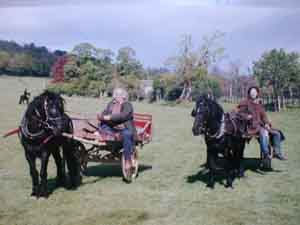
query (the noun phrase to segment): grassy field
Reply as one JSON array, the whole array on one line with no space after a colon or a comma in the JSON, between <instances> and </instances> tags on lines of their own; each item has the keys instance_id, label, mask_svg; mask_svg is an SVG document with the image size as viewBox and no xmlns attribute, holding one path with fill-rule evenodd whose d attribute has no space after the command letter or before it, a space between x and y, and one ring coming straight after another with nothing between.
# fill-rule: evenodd
<instances>
[{"instance_id":1,"label":"grassy field","mask_svg":"<svg viewBox=\"0 0 300 225\"><path fill-rule=\"evenodd\" d=\"M263 172L258 169L256 160L259 156L258 144L254 142L247 146L246 155L248 159L244 162L247 168L245 179L236 180L234 184L235 190L226 190L221 183L217 183L215 190L206 189L206 175L201 173L201 165L206 158L204 141L199 137L193 137L191 131L192 119L189 115L192 105L173 107L156 104L134 103L136 112L144 112L151 113L154 117L154 137L153 142L141 149L140 156L141 169L139 178L132 184L122 183L120 167L96 164L89 164L88 175L84 177L82 186L76 191L70 191L63 188L55 189L47 200L29 198L31 191L31 182L27 163L24 157L23 150L16 135L5 139L1 138L0 157L0 225L56 225L60 224L69 225L133 225L137 224L150 225L187 225L192 224L215 225L251 225L255 224L268 225L296 225L300 224L300 141L299 137L300 125L300 111L292 111L281 113L270 113L269 115L274 124L285 132L287 140L283 145L284 152L288 155L289 160L284 162L273 160L274 172ZM19 96L26 86L35 95L39 94L47 81L42 79L2 77L0 79L0 135L17 126L26 106L17 104ZM95 116L96 112L101 111L108 100L92 99L75 97L66 99L68 110L80 113L85 116ZM48 175L49 185L53 187L55 172L54 162L51 158Z\"/></svg>"}]
</instances>

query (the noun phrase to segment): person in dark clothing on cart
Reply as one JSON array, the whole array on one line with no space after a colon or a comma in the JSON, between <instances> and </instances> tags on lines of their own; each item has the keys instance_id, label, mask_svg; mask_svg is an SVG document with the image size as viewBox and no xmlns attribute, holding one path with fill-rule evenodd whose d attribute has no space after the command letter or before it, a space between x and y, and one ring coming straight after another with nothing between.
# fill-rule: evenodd
<instances>
[{"instance_id":1,"label":"person in dark clothing on cart","mask_svg":"<svg viewBox=\"0 0 300 225\"><path fill-rule=\"evenodd\" d=\"M132 104L128 100L128 94L126 90L121 88L116 88L113 92L113 101L109 102L106 108L102 113L97 115L99 122L99 130L103 130L107 132L117 133L117 132L121 133L124 151L125 165L125 169L130 169L132 165L132 161L131 158L135 144L135 141L137 137L137 133L134 124L134 112Z\"/></svg>"},{"instance_id":2,"label":"person in dark clothing on cart","mask_svg":"<svg viewBox=\"0 0 300 225\"><path fill-rule=\"evenodd\" d=\"M244 120L249 121L249 125L246 133L250 136L258 136L260 146L262 155L266 158L270 158L269 151L269 143L273 147L275 152L274 157L275 157L281 160L288 160L282 153L281 147L281 143L285 138L283 134L280 130L273 128L269 119L268 118L266 113L260 101L259 94L260 96L260 91L258 87L255 86L248 89L248 98L240 102L237 108L237 112Z\"/></svg>"}]
</instances>

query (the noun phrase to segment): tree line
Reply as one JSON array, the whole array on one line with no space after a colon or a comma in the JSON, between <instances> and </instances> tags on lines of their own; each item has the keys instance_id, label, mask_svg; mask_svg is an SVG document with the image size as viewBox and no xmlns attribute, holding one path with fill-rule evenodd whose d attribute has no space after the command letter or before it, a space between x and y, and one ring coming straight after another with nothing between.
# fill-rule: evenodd
<instances>
[{"instance_id":1,"label":"tree line","mask_svg":"<svg viewBox=\"0 0 300 225\"><path fill-rule=\"evenodd\" d=\"M99 96L103 89L108 95L115 86L123 86L127 88L133 99L140 99L145 97L140 88L142 80L153 80L153 92L151 97L153 100L158 99L176 100L182 96L184 90L192 90L186 93L184 98L191 100L201 93L210 92L216 97L220 97L222 93L220 82L221 78L209 74L209 67L213 64L218 62L224 56L224 50L218 43L223 36L222 32L218 32L203 38L198 47L193 47L192 39L191 35L183 35L178 47L178 54L167 59L163 68L145 68L142 64L136 57L136 53L134 49L128 46L120 48L116 54L109 49L100 48L96 47L89 43L82 43L75 46L72 51L60 58L52 68L53 84L50 88L61 93L72 95L73 94ZM193 86L187 88L187 84Z\"/></svg>"},{"instance_id":2,"label":"tree line","mask_svg":"<svg viewBox=\"0 0 300 225\"><path fill-rule=\"evenodd\" d=\"M49 51L46 47L42 46L37 46L33 43L21 45L13 41L8 41L0 40L0 74L14 75L23 76L50 76L51 67L58 58L66 53L65 51L57 50L53 52Z\"/></svg>"},{"instance_id":3,"label":"tree line","mask_svg":"<svg viewBox=\"0 0 300 225\"><path fill-rule=\"evenodd\" d=\"M105 92L109 94L112 91L113 87L122 85L126 87L133 96L138 89L140 80L147 78L146 71L143 66L137 58L135 50L130 47L123 47L119 49L117 55L112 51L110 49L98 48L89 43L80 43L74 47L72 51L58 59L52 68L53 85L48 88L69 95L76 94L86 96L98 96Z\"/></svg>"},{"instance_id":4,"label":"tree line","mask_svg":"<svg viewBox=\"0 0 300 225\"><path fill-rule=\"evenodd\" d=\"M131 99L141 99L149 97L153 100L163 99L168 100L185 100L189 101L204 93L208 94L215 98L222 98L226 101L237 102L243 98L247 97L247 90L250 86L257 85L262 89L261 97L264 104L274 110L279 110L300 105L300 57L298 52L289 52L284 49L272 49L263 53L247 70L246 76L242 63L238 60L230 62L227 70L221 69L218 65L224 58L228 59L226 51L222 44L225 33L217 31L196 41L191 35L182 35L179 40L177 48L177 54L169 57L161 68L145 68L137 58L135 50L129 46L122 47L116 53L109 49L96 47L89 43L81 43L77 45L69 52L58 50L51 52L45 47L39 47L34 44L21 45L11 41L0 41L0 74L43 76L52 76L53 81L49 88L58 92L70 95L75 94L85 96L99 96L105 93L110 95L114 87L122 86L128 89ZM146 96L141 87L144 80L151 80L153 85L152 96Z\"/></svg>"},{"instance_id":5,"label":"tree line","mask_svg":"<svg viewBox=\"0 0 300 225\"><path fill-rule=\"evenodd\" d=\"M249 70L249 76L243 76L240 71L241 64L237 62L231 64L231 68L227 76L228 79L225 80L223 96L226 101L236 102L243 98L247 97L247 89L251 86L258 85L261 90L260 96L262 102L268 110L277 111L291 107L300 107L300 57L299 53L293 51L289 52L281 48L279 49L272 49L263 53L260 58L254 61L252 66Z\"/></svg>"}]
</instances>

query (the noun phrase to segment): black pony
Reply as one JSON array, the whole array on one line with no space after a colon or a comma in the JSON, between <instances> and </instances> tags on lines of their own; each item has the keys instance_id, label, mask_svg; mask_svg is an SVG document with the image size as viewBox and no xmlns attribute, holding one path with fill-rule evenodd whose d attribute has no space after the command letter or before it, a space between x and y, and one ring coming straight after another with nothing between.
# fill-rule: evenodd
<instances>
[{"instance_id":1,"label":"black pony","mask_svg":"<svg viewBox=\"0 0 300 225\"><path fill-rule=\"evenodd\" d=\"M22 119L20 127L19 137L25 151L25 156L28 162L30 170L30 174L32 179L32 196L43 197L48 197L47 176L47 166L49 159L51 153L54 157L57 168L57 172L56 185L64 185L66 180L65 169L65 164L60 154L60 147L62 147L64 157L67 162L71 184L71 187L76 188L80 183L81 179L79 162L76 156L76 144L73 140L65 138L61 134L64 132L72 133L73 129L71 120L64 112L64 100L60 95L47 91L46 91L35 98L29 105ZM36 159L41 158L40 181L39 178L39 174L36 168Z\"/></svg>"},{"instance_id":2,"label":"black pony","mask_svg":"<svg viewBox=\"0 0 300 225\"><path fill-rule=\"evenodd\" d=\"M196 105L192 112L192 116L195 118L192 130L193 134L196 136L203 134L204 136L207 147L207 167L209 170L209 180L207 186L213 188L214 188L215 178L217 171L217 164L218 154L222 154L224 157L226 162L225 166L226 178L226 187L233 187L232 184L236 175L243 176L243 169L240 162L243 156L243 152L245 147L246 139L243 138L242 134L234 129L235 125L231 119L229 114L224 114L222 107L217 103L206 96L202 96L197 99ZM234 128L229 130L228 127Z\"/></svg>"},{"instance_id":3,"label":"black pony","mask_svg":"<svg viewBox=\"0 0 300 225\"><path fill-rule=\"evenodd\" d=\"M19 100L19 104L21 104L26 103L28 106L29 101L30 93L25 90L24 93L25 94L20 95Z\"/></svg>"}]
</instances>

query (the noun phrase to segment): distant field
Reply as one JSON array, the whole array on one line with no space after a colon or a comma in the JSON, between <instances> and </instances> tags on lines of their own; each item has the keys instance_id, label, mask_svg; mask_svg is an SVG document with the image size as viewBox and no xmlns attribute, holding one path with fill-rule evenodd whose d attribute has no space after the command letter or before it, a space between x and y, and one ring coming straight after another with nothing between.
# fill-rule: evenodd
<instances>
[{"instance_id":1,"label":"distant field","mask_svg":"<svg viewBox=\"0 0 300 225\"><path fill-rule=\"evenodd\" d=\"M204 141L199 137L193 137L191 132L192 120L190 113L192 105L173 107L156 104L134 103L135 111L151 113L154 117L154 140L140 152L140 162L143 166L138 179L132 184L122 183L120 167L96 164L89 164L88 176L84 177L82 186L76 191L71 191L61 188L54 190L48 200L37 200L29 197L31 190L31 181L27 164L20 144L16 135L5 139L1 138L0 157L0 225L128 225L140 224L145 225L247 225L300 225L300 219L300 111L292 111L281 113L270 113L269 115L275 126L281 128L286 135L287 139L283 146L283 151L288 154L289 160L284 162L273 160L274 172L263 172L257 169L255 158L259 158L258 144L254 141L247 146L246 153L247 178L234 181L235 190L226 190L222 184L217 184L215 190L207 189L205 182L206 176L198 172L202 170L200 166L206 158ZM17 104L19 96L26 86L35 95L40 94L48 80L35 78L21 78L0 76L0 135L17 126L26 106ZM67 103L67 110L86 116L93 116L103 108L108 99L103 100L77 97L65 98ZM48 175L49 185L53 185L55 174L54 162L51 158ZM226 109L233 107L226 105Z\"/></svg>"}]
</instances>

